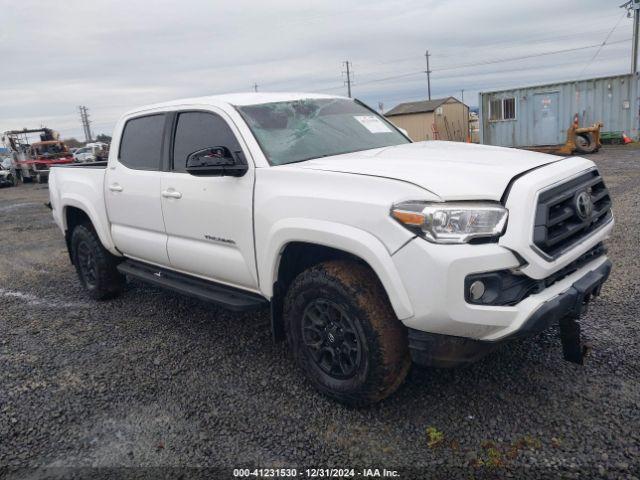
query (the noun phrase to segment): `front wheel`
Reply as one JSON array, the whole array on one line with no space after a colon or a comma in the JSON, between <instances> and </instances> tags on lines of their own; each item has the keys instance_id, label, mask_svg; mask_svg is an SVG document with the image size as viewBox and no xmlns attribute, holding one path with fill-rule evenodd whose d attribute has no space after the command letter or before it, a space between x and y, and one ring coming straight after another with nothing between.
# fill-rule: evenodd
<instances>
[{"instance_id":1,"label":"front wheel","mask_svg":"<svg viewBox=\"0 0 640 480\"><path fill-rule=\"evenodd\" d=\"M73 230L71 240L72 257L80 280L83 286L92 298L98 300L105 300L117 296L120 292L124 281L122 275L118 272L117 267L119 260L104 248L94 229L87 225L79 225Z\"/></svg>"},{"instance_id":2,"label":"front wheel","mask_svg":"<svg viewBox=\"0 0 640 480\"><path fill-rule=\"evenodd\" d=\"M350 261L337 260L322 263L300 274L293 283L285 299L285 318L288 342L297 362L313 385L322 393L348 405L361 406L374 403L387 397L402 384L410 368L406 329L396 317L389 303L385 292L376 275L366 266Z\"/></svg>"}]
</instances>

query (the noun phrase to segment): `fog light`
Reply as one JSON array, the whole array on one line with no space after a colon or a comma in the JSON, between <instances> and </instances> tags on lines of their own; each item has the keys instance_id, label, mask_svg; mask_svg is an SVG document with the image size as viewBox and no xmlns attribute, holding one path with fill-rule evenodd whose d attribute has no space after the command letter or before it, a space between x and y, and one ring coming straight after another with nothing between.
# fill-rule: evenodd
<instances>
[{"instance_id":1,"label":"fog light","mask_svg":"<svg viewBox=\"0 0 640 480\"><path fill-rule=\"evenodd\" d=\"M483 282L478 280L476 280L470 285L469 290L470 296L472 300L476 301L480 299L484 295L485 291L485 286Z\"/></svg>"}]
</instances>

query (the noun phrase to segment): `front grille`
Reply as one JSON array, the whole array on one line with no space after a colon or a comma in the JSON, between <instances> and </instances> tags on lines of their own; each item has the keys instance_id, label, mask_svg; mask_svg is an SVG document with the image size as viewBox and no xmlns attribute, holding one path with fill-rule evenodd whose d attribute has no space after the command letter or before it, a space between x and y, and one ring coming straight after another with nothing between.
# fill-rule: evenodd
<instances>
[{"instance_id":1,"label":"front grille","mask_svg":"<svg viewBox=\"0 0 640 480\"><path fill-rule=\"evenodd\" d=\"M594 169L563 184L540 193L536 211L533 241L540 251L550 257L554 258L571 248L611 219L611 199L603 180L598 171ZM590 203L591 207L589 213L589 206L586 198Z\"/></svg>"}]
</instances>

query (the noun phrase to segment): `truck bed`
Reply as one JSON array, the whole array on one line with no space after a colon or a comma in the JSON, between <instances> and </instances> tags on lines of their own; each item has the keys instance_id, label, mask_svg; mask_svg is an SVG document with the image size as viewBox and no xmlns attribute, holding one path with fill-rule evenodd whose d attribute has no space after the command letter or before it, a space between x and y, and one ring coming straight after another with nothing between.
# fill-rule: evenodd
<instances>
[{"instance_id":1,"label":"truck bed","mask_svg":"<svg viewBox=\"0 0 640 480\"><path fill-rule=\"evenodd\" d=\"M56 166L51 169L49 177L50 203L52 207L54 220L59 227L66 230L67 210L72 207L78 209L88 216L105 247L113 253L117 252L112 242L105 203L104 185L107 163L106 161L83 164L73 164Z\"/></svg>"},{"instance_id":2,"label":"truck bed","mask_svg":"<svg viewBox=\"0 0 640 480\"><path fill-rule=\"evenodd\" d=\"M53 165L52 168L83 168L106 169L108 161L100 161L98 162L77 163L58 165Z\"/></svg>"}]
</instances>

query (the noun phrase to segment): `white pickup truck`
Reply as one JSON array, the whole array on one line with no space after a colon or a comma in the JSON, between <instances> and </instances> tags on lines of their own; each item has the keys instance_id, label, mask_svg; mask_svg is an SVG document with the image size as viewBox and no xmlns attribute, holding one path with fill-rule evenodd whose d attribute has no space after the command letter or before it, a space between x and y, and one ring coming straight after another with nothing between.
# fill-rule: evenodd
<instances>
[{"instance_id":1,"label":"white pickup truck","mask_svg":"<svg viewBox=\"0 0 640 480\"><path fill-rule=\"evenodd\" d=\"M362 405L378 401L393 392L403 381L411 364L450 366L472 362L502 343L558 325L565 358L581 364L583 355L578 319L591 298L598 295L612 268L603 245L613 226L610 196L594 163L582 158L565 158L511 149L436 141L413 143L393 125L357 100L324 95L255 93L205 97L148 106L126 113L116 125L108 163L55 167L50 175L50 202L56 224L63 230L71 259L88 294L99 301L117 295L127 275L236 310L270 307L274 338L287 340L295 358L312 384L322 392L347 404Z\"/></svg>"}]
</instances>

